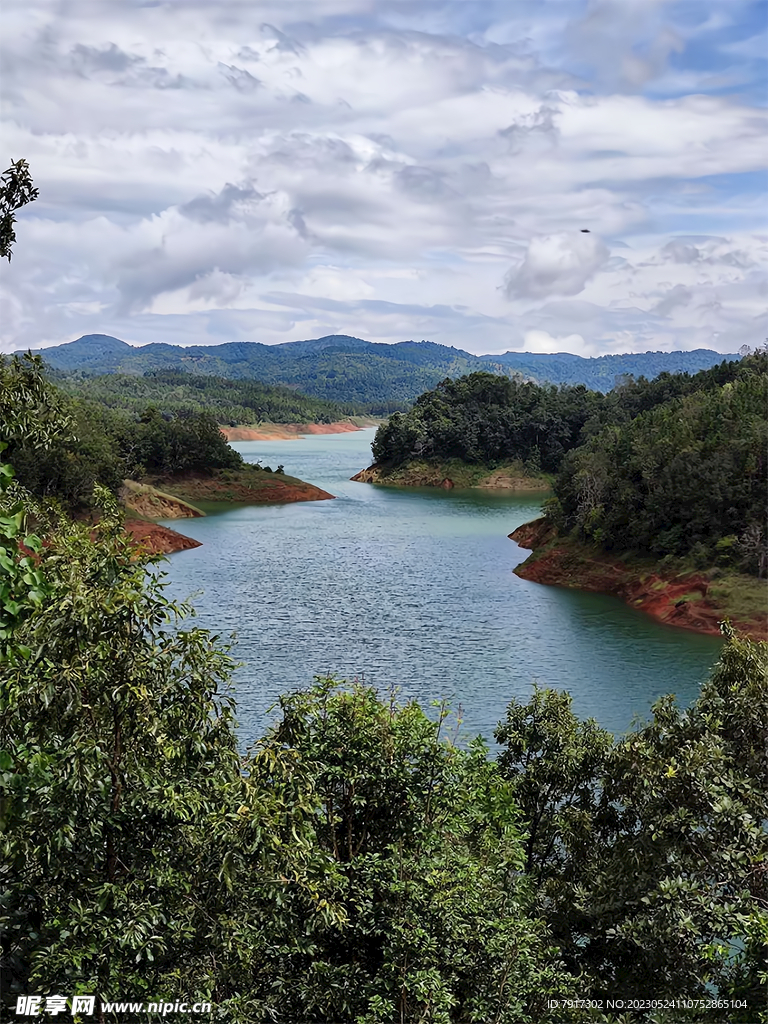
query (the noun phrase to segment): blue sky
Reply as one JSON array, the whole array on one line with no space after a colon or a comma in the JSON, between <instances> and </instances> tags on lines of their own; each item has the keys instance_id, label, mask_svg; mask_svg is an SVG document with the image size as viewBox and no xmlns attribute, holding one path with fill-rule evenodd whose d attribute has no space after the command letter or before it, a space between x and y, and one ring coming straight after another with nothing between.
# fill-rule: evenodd
<instances>
[{"instance_id":1,"label":"blue sky","mask_svg":"<svg viewBox=\"0 0 768 1024\"><path fill-rule=\"evenodd\" d=\"M110 333L137 345L156 340L191 345L239 339L273 343L340 333L386 342L427 339L481 353L514 350L602 353L708 347L729 353L768 336L768 222L766 196L767 1L763 0L406 0L262 0L258 3L185 0L110 3L82 0L5 0L2 48L3 137L7 160L28 158L41 198L20 214L14 260L0 268L0 349L61 343L87 333Z\"/></svg>"}]
</instances>

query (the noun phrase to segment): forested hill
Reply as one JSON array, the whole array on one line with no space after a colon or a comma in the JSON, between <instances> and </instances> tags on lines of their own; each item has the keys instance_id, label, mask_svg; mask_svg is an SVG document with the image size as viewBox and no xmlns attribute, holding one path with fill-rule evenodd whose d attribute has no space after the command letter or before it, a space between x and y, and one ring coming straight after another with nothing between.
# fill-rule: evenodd
<instances>
[{"instance_id":1,"label":"forested hill","mask_svg":"<svg viewBox=\"0 0 768 1024\"><path fill-rule=\"evenodd\" d=\"M644 377L650 380L662 373L684 373L693 374L709 368L723 360L735 360L740 357L735 354L723 355L707 349L697 349L692 351L654 352L616 354L587 358L567 353L546 354L522 352L508 352L492 358L506 369L516 371L528 379L557 384L585 385L592 390L608 392L624 377Z\"/></svg>"},{"instance_id":2,"label":"forested hill","mask_svg":"<svg viewBox=\"0 0 768 1024\"><path fill-rule=\"evenodd\" d=\"M232 380L210 375L200 375L172 369L146 372L142 377L121 373L115 373L92 376L76 371L52 371L50 377L63 392L138 416L151 406L166 416L188 411L211 414L220 424L232 426L265 422L278 423L330 423L354 416L377 416L378 409L359 403L334 402L307 396L287 386L273 386L250 380Z\"/></svg>"},{"instance_id":3,"label":"forested hill","mask_svg":"<svg viewBox=\"0 0 768 1024\"><path fill-rule=\"evenodd\" d=\"M184 347L162 344L134 347L106 335L90 335L73 342L39 351L47 365L56 369L96 374L119 373L137 375L159 370L185 370L196 375L212 375L225 378L257 380L265 384L290 386L307 395L335 402L375 405L378 413L385 414L410 402L447 376L456 377L479 369L517 377L517 372L459 350L426 342L405 342L394 345L373 343L346 336L331 336L314 340L272 345L233 342L220 345Z\"/></svg>"},{"instance_id":4,"label":"forested hill","mask_svg":"<svg viewBox=\"0 0 768 1024\"><path fill-rule=\"evenodd\" d=\"M572 532L609 550L636 550L660 557L693 557L698 564L731 566L762 576L768 572L765 550L765 496L768 489L768 353L762 352L694 374L662 374L654 380L626 381L605 395L580 385L555 387L512 381L484 373L442 382L436 389L421 396L407 414L395 414L378 430L372 447L375 461L386 472L414 460L460 460L492 467L513 461L522 462L528 471L556 473L555 495L547 513L561 532Z\"/></svg>"},{"instance_id":5,"label":"forested hill","mask_svg":"<svg viewBox=\"0 0 768 1024\"><path fill-rule=\"evenodd\" d=\"M455 378L478 370L512 378L586 385L594 390L609 391L618 377L628 374L650 378L663 371L694 373L729 358L710 350L668 353L652 352L584 359L575 355L516 353L477 356L462 350L425 341L384 344L341 335L274 345L234 342L219 345L187 347L158 343L135 347L108 335L88 335L69 343L39 350L49 368L99 375L117 373L141 376L148 371L173 369L226 378L258 380L265 384L290 386L307 395L336 402L375 404L382 415L409 403L447 377Z\"/></svg>"}]
</instances>

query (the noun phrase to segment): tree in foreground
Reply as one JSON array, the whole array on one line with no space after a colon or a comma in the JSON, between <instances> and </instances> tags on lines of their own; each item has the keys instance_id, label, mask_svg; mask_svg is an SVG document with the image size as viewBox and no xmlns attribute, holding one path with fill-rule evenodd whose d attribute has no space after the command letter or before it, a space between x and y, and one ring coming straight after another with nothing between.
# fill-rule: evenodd
<instances>
[{"instance_id":1,"label":"tree in foreground","mask_svg":"<svg viewBox=\"0 0 768 1024\"><path fill-rule=\"evenodd\" d=\"M581 722L573 715L568 694L538 690L528 704L512 703L496 735L503 748L499 764L513 785L529 829L527 863L541 906L569 971L582 976L584 989L593 997L676 998L681 994L705 1000L715 995L746 1001L746 1010L729 1009L728 1021L768 1021L768 644L738 639L726 628L726 643L719 663L692 707L682 712L668 696L654 706L650 722L616 741L593 722ZM721 1020L714 1010L699 1019Z\"/></svg>"},{"instance_id":2,"label":"tree in foreground","mask_svg":"<svg viewBox=\"0 0 768 1024\"><path fill-rule=\"evenodd\" d=\"M528 913L533 895L522 875L523 855L518 816L509 788L480 746L466 753L439 739L436 726L415 705L387 706L368 688L339 689L331 680L283 699L283 720L244 757L238 754L226 686L231 664L214 636L173 623L178 610L162 597L162 585L123 537L107 500L97 531L65 522L50 531L40 562L47 594L15 632L25 653L3 667L0 713L0 767L2 834L0 917L4 993L96 993L102 998L210 1000L227 1021L476 1021L521 1022L547 1020L546 996L563 990L563 976L543 926Z\"/></svg>"}]
</instances>

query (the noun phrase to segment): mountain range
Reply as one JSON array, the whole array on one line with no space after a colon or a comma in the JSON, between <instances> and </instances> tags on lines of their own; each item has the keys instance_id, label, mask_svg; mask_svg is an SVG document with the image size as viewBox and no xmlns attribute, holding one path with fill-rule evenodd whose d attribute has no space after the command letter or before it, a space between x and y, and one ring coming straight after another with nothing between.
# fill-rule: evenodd
<instances>
[{"instance_id":1,"label":"mountain range","mask_svg":"<svg viewBox=\"0 0 768 1024\"><path fill-rule=\"evenodd\" d=\"M253 379L268 384L285 385L322 399L380 405L382 413L408 403L446 377L456 377L478 370L541 382L580 384L606 393L624 375L655 377L662 371L695 373L727 359L740 358L704 349L690 351L633 353L586 358L566 353L542 354L519 352L479 355L430 342L375 343L343 335L271 345L249 342L229 342L218 345L185 347L155 342L137 348L109 335L93 334L68 343L39 350L47 365L58 370L90 375L117 373L140 375L154 371L171 369L235 379Z\"/></svg>"}]
</instances>

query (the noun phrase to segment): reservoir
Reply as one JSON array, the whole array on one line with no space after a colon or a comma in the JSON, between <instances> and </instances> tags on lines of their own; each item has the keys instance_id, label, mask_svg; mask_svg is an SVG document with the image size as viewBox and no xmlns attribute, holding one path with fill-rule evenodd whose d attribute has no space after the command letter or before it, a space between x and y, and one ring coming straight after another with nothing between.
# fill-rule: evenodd
<instances>
[{"instance_id":1,"label":"reservoir","mask_svg":"<svg viewBox=\"0 0 768 1024\"><path fill-rule=\"evenodd\" d=\"M335 500L272 506L239 506L207 517L165 523L202 542L202 547L172 555L165 567L170 583L167 593L176 600L192 596L197 623L225 638L235 632L235 692L243 744L256 740L273 716L268 712L280 693L308 686L316 674L364 680L386 697L396 687L402 699L416 698L428 712L431 702L446 699L462 715L461 736L483 735L489 740L511 697L527 700L534 684L571 691L575 711L618 733L630 728L661 694L673 692L683 706L692 701L719 655L721 640L659 624L613 597L543 586L517 578L512 569L528 555L506 536L519 525L540 515L541 495L422 489L404 490L351 482L349 477L371 463L370 446L375 430L311 437L297 440L233 443L247 461L285 467L285 471L337 495Z\"/></svg>"}]
</instances>

